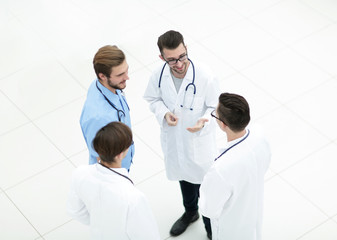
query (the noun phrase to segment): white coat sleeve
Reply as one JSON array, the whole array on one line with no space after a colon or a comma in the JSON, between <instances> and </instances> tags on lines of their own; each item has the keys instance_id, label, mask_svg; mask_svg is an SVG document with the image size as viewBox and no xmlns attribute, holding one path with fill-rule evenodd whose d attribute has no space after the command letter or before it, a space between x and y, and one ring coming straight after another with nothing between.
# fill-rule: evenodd
<instances>
[{"instance_id":1,"label":"white coat sleeve","mask_svg":"<svg viewBox=\"0 0 337 240\"><path fill-rule=\"evenodd\" d=\"M152 75L149 82L143 97L149 104L150 110L155 114L156 118L162 128L165 114L170 111L164 103L162 98L161 91L158 85L159 80L157 78L157 74L152 74Z\"/></svg>"},{"instance_id":2,"label":"white coat sleeve","mask_svg":"<svg viewBox=\"0 0 337 240\"><path fill-rule=\"evenodd\" d=\"M66 210L68 214L68 215L82 223L88 225L90 224L90 216L88 211L84 203L80 198L78 195L76 190L78 189L76 182L76 178L78 174L76 170L73 175L67 203Z\"/></svg>"},{"instance_id":3,"label":"white coat sleeve","mask_svg":"<svg viewBox=\"0 0 337 240\"><path fill-rule=\"evenodd\" d=\"M206 89L205 104L207 108L203 117L204 118L210 119L211 116L210 115L211 112L216 109L218 103L218 99L220 94L220 89L218 81L215 77L211 76L208 81L207 87Z\"/></svg>"},{"instance_id":4,"label":"white coat sleeve","mask_svg":"<svg viewBox=\"0 0 337 240\"><path fill-rule=\"evenodd\" d=\"M151 209L149 204L147 200L143 194L137 190L131 197L130 200L127 217L126 231L128 236L130 240L160 240L159 230Z\"/></svg>"},{"instance_id":5,"label":"white coat sleeve","mask_svg":"<svg viewBox=\"0 0 337 240\"><path fill-rule=\"evenodd\" d=\"M209 70L206 91L205 96L205 100L206 110L202 117L200 118L204 118L209 120L206 122L203 129L201 130L200 135L204 135L213 130L209 127L214 126L214 124L210 124L212 120L214 121L210 115L212 111L216 109L218 103L218 99L220 94L220 89L218 81L213 75Z\"/></svg>"},{"instance_id":6,"label":"white coat sleeve","mask_svg":"<svg viewBox=\"0 0 337 240\"><path fill-rule=\"evenodd\" d=\"M217 172L216 168L212 167L205 176L201 185L200 190L200 199L199 201L200 211L202 215L212 219L216 219L219 218L224 208L225 204L230 198L232 194L232 189L229 183Z\"/></svg>"}]
</instances>

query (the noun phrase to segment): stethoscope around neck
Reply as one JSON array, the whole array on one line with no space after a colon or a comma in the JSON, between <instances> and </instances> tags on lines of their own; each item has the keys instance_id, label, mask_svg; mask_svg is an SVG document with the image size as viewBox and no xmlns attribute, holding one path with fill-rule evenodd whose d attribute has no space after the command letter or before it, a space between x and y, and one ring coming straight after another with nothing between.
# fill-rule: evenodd
<instances>
[{"instance_id":1,"label":"stethoscope around neck","mask_svg":"<svg viewBox=\"0 0 337 240\"><path fill-rule=\"evenodd\" d=\"M98 164L99 164L105 168L124 178L128 180L134 185L133 181L127 176L120 173L108 167L101 163L101 161L99 161Z\"/></svg>"},{"instance_id":2,"label":"stethoscope around neck","mask_svg":"<svg viewBox=\"0 0 337 240\"><path fill-rule=\"evenodd\" d=\"M188 58L192 66L193 74L192 82L187 85L185 89L182 105L181 103L180 107L182 108L184 107L185 101L186 93L191 86L193 89L193 97L190 105L189 108L192 112L193 108L192 105L193 107L196 91L196 85L194 84L195 78L195 68L193 62ZM161 86L161 82L163 73L167 63L165 63L161 71L161 74L160 74L158 87L160 88Z\"/></svg>"},{"instance_id":3,"label":"stethoscope around neck","mask_svg":"<svg viewBox=\"0 0 337 240\"><path fill-rule=\"evenodd\" d=\"M117 112L118 121L121 122L121 118L126 116L124 111L120 109L117 108L116 105L115 105L104 95L102 91L98 86L97 81L98 83L98 79L96 82L96 86L98 90L109 104L110 106L114 108ZM121 104L122 108L123 106L123 105L119 97L119 100ZM125 100L124 101L126 104L129 109L128 105Z\"/></svg>"},{"instance_id":4,"label":"stethoscope around neck","mask_svg":"<svg viewBox=\"0 0 337 240\"><path fill-rule=\"evenodd\" d=\"M232 145L232 146L228 148L219 155L214 161L216 161L221 157L227 152L234 147L244 141L248 137L250 133L249 128L246 135L246 136L236 143Z\"/></svg>"}]
</instances>

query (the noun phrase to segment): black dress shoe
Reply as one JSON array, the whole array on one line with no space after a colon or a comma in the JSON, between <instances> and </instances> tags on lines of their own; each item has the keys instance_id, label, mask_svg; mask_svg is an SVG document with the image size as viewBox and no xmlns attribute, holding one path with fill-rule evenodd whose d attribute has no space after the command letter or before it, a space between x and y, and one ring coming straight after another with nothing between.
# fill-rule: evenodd
<instances>
[{"instance_id":1,"label":"black dress shoe","mask_svg":"<svg viewBox=\"0 0 337 240\"><path fill-rule=\"evenodd\" d=\"M207 231L207 235L208 239L212 240L212 233L208 232Z\"/></svg>"},{"instance_id":2,"label":"black dress shoe","mask_svg":"<svg viewBox=\"0 0 337 240\"><path fill-rule=\"evenodd\" d=\"M193 211L195 212L186 212L175 222L170 231L170 234L173 236L177 236L183 233L191 223L196 221L199 217L199 215L198 211Z\"/></svg>"}]
</instances>

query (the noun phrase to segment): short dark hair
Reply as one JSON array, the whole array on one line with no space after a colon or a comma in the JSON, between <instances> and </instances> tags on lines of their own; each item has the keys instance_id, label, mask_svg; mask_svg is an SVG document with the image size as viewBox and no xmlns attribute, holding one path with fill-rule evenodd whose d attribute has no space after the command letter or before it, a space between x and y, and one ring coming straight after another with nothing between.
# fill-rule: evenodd
<instances>
[{"instance_id":1,"label":"short dark hair","mask_svg":"<svg viewBox=\"0 0 337 240\"><path fill-rule=\"evenodd\" d=\"M173 30L170 30L161 35L158 39L157 44L159 48L161 54L163 53L163 49L166 48L172 50L177 48L181 43L185 46L184 41L184 39L181 33L178 32Z\"/></svg>"},{"instance_id":2,"label":"short dark hair","mask_svg":"<svg viewBox=\"0 0 337 240\"><path fill-rule=\"evenodd\" d=\"M94 69L98 79L99 79L99 73L101 73L108 77L110 77L112 70L112 68L118 66L122 64L126 58L125 55L122 50L120 50L117 46L113 45L107 45L105 46L100 48L97 52L94 57L93 62Z\"/></svg>"},{"instance_id":3,"label":"short dark hair","mask_svg":"<svg viewBox=\"0 0 337 240\"><path fill-rule=\"evenodd\" d=\"M219 97L219 102L217 110L219 117L232 131L237 132L244 130L247 125L249 124L250 120L250 112L249 105L245 98L239 95L231 93L222 93Z\"/></svg>"},{"instance_id":4,"label":"short dark hair","mask_svg":"<svg viewBox=\"0 0 337 240\"><path fill-rule=\"evenodd\" d=\"M130 147L132 143L132 134L131 130L128 126L123 123L119 122L112 122L101 128L97 133L93 141L93 146L95 150L98 154L101 160L104 162L110 163L115 161L115 157Z\"/></svg>"}]
</instances>

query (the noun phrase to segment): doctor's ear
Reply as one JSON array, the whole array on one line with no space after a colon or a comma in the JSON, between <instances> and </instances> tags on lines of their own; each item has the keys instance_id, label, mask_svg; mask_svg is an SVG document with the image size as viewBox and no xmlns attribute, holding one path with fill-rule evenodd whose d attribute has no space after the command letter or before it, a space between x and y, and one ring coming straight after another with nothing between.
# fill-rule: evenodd
<instances>
[{"instance_id":1,"label":"doctor's ear","mask_svg":"<svg viewBox=\"0 0 337 240\"><path fill-rule=\"evenodd\" d=\"M99 73L98 76L101 81L106 81L107 80L107 76L105 74L101 73Z\"/></svg>"},{"instance_id":2,"label":"doctor's ear","mask_svg":"<svg viewBox=\"0 0 337 240\"><path fill-rule=\"evenodd\" d=\"M218 124L220 128L224 131L225 131L225 130L228 126L223 122L222 121L218 121Z\"/></svg>"},{"instance_id":3,"label":"doctor's ear","mask_svg":"<svg viewBox=\"0 0 337 240\"><path fill-rule=\"evenodd\" d=\"M159 57L161 60L165 61L164 57L160 54Z\"/></svg>"}]
</instances>

